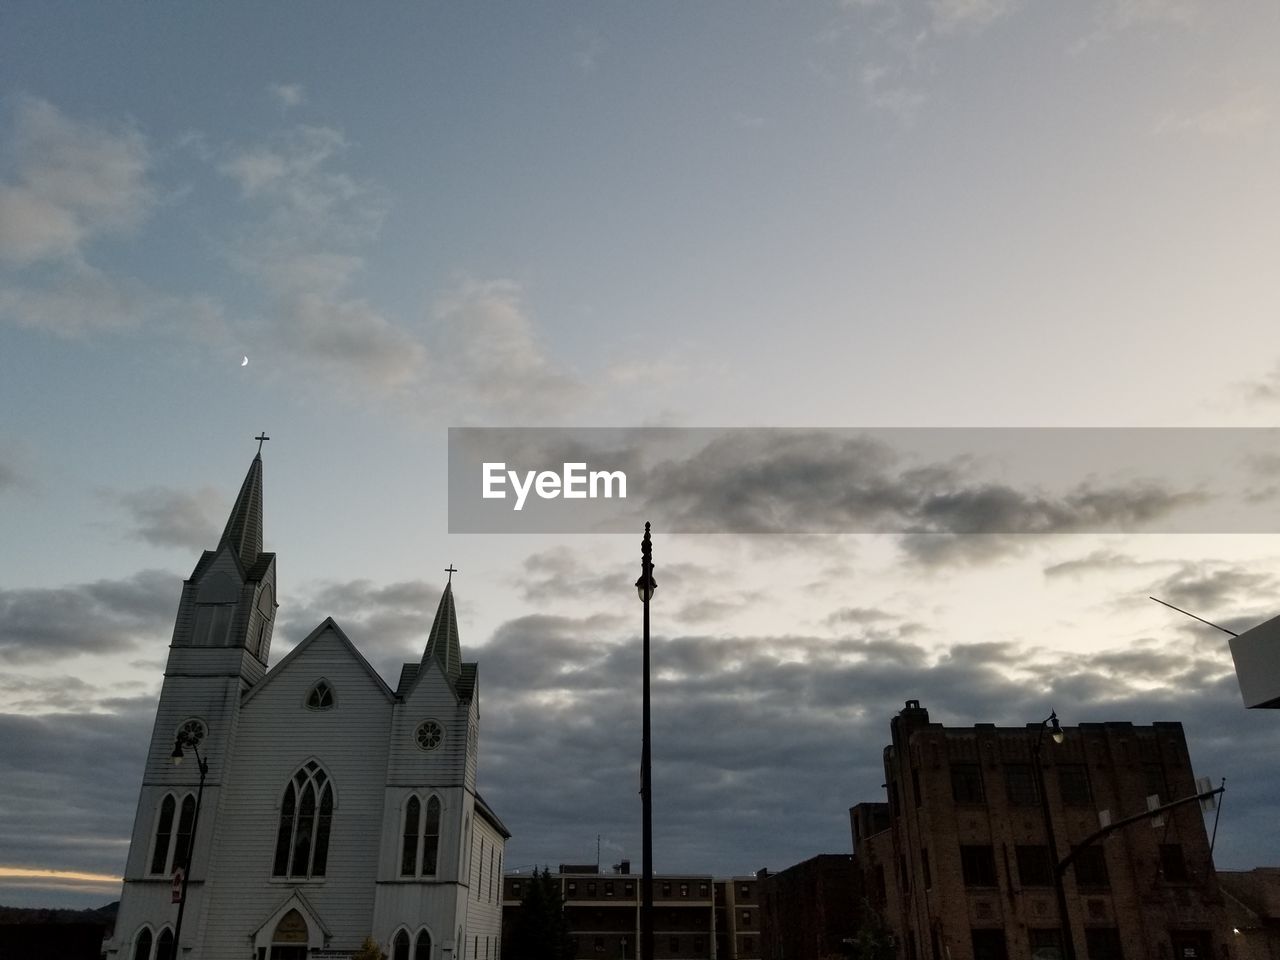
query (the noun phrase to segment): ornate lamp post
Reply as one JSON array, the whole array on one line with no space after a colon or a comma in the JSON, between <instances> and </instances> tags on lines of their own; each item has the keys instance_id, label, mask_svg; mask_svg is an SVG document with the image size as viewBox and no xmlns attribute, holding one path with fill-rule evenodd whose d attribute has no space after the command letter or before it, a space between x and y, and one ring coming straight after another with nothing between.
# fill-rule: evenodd
<instances>
[{"instance_id":1,"label":"ornate lamp post","mask_svg":"<svg viewBox=\"0 0 1280 960\"><path fill-rule=\"evenodd\" d=\"M1056 711L1051 711L1049 716L1039 723L1032 754L1051 864L1054 868L1054 883L1059 915L1064 960L1076 960L1062 872L1056 869L1059 859L1040 753L1045 730L1049 728L1053 741L1057 744L1063 743L1065 734L1056 715Z\"/></svg>"},{"instance_id":2,"label":"ornate lamp post","mask_svg":"<svg viewBox=\"0 0 1280 960\"><path fill-rule=\"evenodd\" d=\"M654 960L653 909L652 814L651 765L650 653L650 600L656 592L656 582L653 577L652 547L650 533L650 523L646 522L642 545L642 573L635 585L643 607L643 667L641 789L642 803L642 888L640 944L639 960Z\"/></svg>"},{"instance_id":3,"label":"ornate lamp post","mask_svg":"<svg viewBox=\"0 0 1280 960\"><path fill-rule=\"evenodd\" d=\"M196 757L199 774L199 783L191 829L180 888L177 916L174 929L174 960L181 956L181 943L180 938L188 886L197 833L203 790L208 772L208 764L198 751L198 739L183 729L177 736L171 758L175 766L180 765L184 758L184 747L189 747Z\"/></svg>"}]
</instances>

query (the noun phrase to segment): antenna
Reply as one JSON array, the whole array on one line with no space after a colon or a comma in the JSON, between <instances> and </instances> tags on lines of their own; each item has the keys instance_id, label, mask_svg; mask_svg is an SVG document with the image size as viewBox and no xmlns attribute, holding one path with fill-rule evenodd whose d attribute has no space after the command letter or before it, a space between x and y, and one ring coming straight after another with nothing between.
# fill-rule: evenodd
<instances>
[{"instance_id":1,"label":"antenna","mask_svg":"<svg viewBox=\"0 0 1280 960\"><path fill-rule=\"evenodd\" d=\"M1238 637L1238 634L1228 629L1182 609L1153 596L1149 596L1150 599L1194 619L1221 631L1233 637Z\"/></svg>"}]
</instances>

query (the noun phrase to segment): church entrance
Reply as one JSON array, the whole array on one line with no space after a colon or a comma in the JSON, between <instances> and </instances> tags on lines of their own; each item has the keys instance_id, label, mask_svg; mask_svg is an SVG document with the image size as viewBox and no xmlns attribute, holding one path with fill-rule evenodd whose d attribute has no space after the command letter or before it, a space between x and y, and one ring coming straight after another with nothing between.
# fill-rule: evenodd
<instances>
[{"instance_id":1,"label":"church entrance","mask_svg":"<svg viewBox=\"0 0 1280 960\"><path fill-rule=\"evenodd\" d=\"M272 937L272 944L270 952L270 960L307 960L309 937L306 921L298 911L294 909L285 914L278 923Z\"/></svg>"}]
</instances>

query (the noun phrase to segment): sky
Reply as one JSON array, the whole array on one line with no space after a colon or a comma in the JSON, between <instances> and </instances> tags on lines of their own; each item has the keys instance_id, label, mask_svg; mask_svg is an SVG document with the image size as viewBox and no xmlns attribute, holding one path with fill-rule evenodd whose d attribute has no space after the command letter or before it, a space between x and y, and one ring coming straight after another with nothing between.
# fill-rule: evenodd
<instances>
[{"instance_id":1,"label":"sky","mask_svg":"<svg viewBox=\"0 0 1280 960\"><path fill-rule=\"evenodd\" d=\"M465 657L480 663L482 793L511 829L508 866L601 860L639 859L639 535L450 535L446 484L448 427L1272 427L1280 407L1280 59L1280 12L1266 0L816 0L812 2L91 5L42 0L7 4L0 39L0 883L0 904L98 906L117 897L180 584L217 536L264 429L266 548L278 552L279 604L273 662L330 614L390 682L420 652L451 563ZM1183 721L1197 774L1229 781L1215 851L1221 869L1279 864L1280 717L1243 709L1224 635L1149 602L1152 593L1238 631L1280 613L1280 544L1273 533L1078 532L1065 501L1036 533L753 535L654 534L655 860L658 869L734 875L850 849L847 807L883 797L881 755L893 713L915 698L946 724L1107 721ZM815 466L761 443L762 476ZM1275 459L1259 466L1259 502L1275 498Z\"/></svg>"}]
</instances>

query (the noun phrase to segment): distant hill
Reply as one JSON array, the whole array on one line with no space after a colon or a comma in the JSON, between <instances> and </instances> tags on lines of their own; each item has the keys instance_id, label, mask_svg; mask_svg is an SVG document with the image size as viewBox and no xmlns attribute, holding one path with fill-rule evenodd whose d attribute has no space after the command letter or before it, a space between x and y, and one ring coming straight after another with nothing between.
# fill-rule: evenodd
<instances>
[{"instance_id":1,"label":"distant hill","mask_svg":"<svg viewBox=\"0 0 1280 960\"><path fill-rule=\"evenodd\" d=\"M108 932L113 929L120 901L115 901L98 908L79 910L60 908L34 908L12 907L0 905L0 924L16 924L37 923L70 924L97 923L105 925Z\"/></svg>"}]
</instances>

